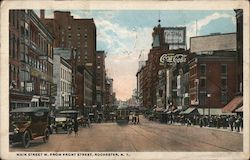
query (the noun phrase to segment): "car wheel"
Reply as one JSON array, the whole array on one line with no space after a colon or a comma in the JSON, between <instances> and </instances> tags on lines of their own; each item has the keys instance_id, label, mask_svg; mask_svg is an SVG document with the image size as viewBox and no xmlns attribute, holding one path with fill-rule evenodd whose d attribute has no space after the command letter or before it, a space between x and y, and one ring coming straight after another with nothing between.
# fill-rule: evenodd
<instances>
[{"instance_id":1,"label":"car wheel","mask_svg":"<svg viewBox=\"0 0 250 160\"><path fill-rule=\"evenodd\" d=\"M49 133L48 129L45 129L44 134L44 138L43 139L44 143L47 143L49 139Z\"/></svg>"},{"instance_id":2,"label":"car wheel","mask_svg":"<svg viewBox=\"0 0 250 160\"><path fill-rule=\"evenodd\" d=\"M27 148L29 147L30 143L30 138L31 140L30 133L26 130L23 135L22 138L22 142L24 147Z\"/></svg>"}]
</instances>

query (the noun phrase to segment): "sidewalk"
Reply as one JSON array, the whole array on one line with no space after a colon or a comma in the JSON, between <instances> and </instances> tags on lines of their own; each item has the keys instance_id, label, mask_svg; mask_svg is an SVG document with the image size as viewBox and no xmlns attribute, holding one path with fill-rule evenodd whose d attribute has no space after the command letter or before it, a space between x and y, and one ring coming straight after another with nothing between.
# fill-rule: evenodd
<instances>
[{"instance_id":1,"label":"sidewalk","mask_svg":"<svg viewBox=\"0 0 250 160\"><path fill-rule=\"evenodd\" d=\"M145 120L149 122L153 122L158 123L164 125L170 125L181 126L192 127L201 128L215 130L225 132L229 132L234 133L243 134L244 130L244 129L239 131L238 133L235 129L235 127L233 131L232 132L230 127L225 128L221 127L219 128L213 127L209 127L205 126L201 127L198 125L188 125L190 126L179 124L181 123L171 123L173 124L162 123L159 121L153 120L155 121L150 121L146 118L143 116L142 117L144 118L142 118L145 122Z\"/></svg>"}]
</instances>

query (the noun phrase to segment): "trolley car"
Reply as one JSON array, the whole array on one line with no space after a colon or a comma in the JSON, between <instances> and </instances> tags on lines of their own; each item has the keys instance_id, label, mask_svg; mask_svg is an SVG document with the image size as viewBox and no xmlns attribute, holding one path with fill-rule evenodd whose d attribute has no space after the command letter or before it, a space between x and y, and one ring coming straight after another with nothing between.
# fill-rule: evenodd
<instances>
[{"instance_id":1,"label":"trolley car","mask_svg":"<svg viewBox=\"0 0 250 160\"><path fill-rule=\"evenodd\" d=\"M129 115L130 113L128 109L126 108L118 108L116 111L116 123L121 124L128 124L129 120Z\"/></svg>"}]
</instances>

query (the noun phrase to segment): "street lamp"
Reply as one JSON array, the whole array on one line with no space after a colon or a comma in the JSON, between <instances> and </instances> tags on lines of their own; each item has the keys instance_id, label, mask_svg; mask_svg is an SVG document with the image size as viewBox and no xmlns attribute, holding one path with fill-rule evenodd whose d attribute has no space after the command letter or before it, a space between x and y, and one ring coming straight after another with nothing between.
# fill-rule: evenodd
<instances>
[{"instance_id":1,"label":"street lamp","mask_svg":"<svg viewBox=\"0 0 250 160\"><path fill-rule=\"evenodd\" d=\"M164 100L165 98L164 102L165 100L165 106L164 106L166 110L167 108L167 92L166 94L167 90L167 61L164 61L164 69L165 77L164 75L165 82L164 91L165 95L164 93Z\"/></svg>"},{"instance_id":2,"label":"street lamp","mask_svg":"<svg viewBox=\"0 0 250 160\"><path fill-rule=\"evenodd\" d=\"M208 115L210 118L210 104L208 102ZM208 101L211 96L211 94L207 94L207 95Z\"/></svg>"}]
</instances>

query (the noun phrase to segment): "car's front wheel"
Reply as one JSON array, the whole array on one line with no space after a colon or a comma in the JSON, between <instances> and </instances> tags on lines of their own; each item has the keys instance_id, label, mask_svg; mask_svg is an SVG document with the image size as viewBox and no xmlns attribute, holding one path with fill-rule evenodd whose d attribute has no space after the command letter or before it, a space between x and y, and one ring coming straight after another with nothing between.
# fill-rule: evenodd
<instances>
[{"instance_id":1,"label":"car's front wheel","mask_svg":"<svg viewBox=\"0 0 250 160\"><path fill-rule=\"evenodd\" d=\"M24 147L27 148L29 147L30 143L30 138L31 140L30 133L26 130L23 135L22 138L22 142Z\"/></svg>"},{"instance_id":2,"label":"car's front wheel","mask_svg":"<svg viewBox=\"0 0 250 160\"><path fill-rule=\"evenodd\" d=\"M44 143L47 143L49 139L49 130L47 129L45 129L44 134L44 138L43 139Z\"/></svg>"}]
</instances>

